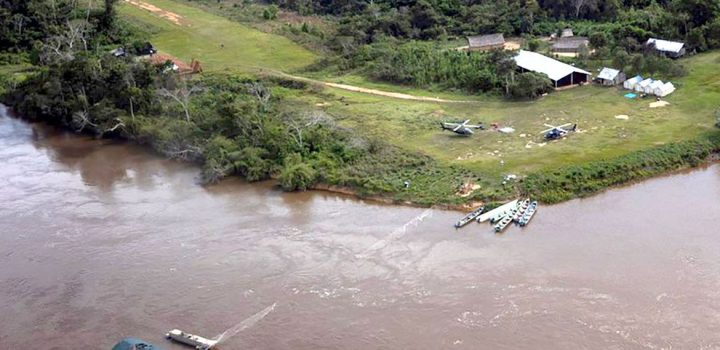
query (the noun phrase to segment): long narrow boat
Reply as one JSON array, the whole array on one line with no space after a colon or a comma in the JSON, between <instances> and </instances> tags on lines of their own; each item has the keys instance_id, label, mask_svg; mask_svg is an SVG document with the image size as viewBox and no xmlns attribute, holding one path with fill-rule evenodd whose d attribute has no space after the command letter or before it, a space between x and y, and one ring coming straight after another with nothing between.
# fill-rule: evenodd
<instances>
[{"instance_id":1,"label":"long narrow boat","mask_svg":"<svg viewBox=\"0 0 720 350\"><path fill-rule=\"evenodd\" d=\"M518 202L518 207L516 213L513 217L513 221L519 223L519 222L522 218L527 210L530 204L530 199L526 199L521 202Z\"/></svg>"},{"instance_id":2,"label":"long narrow boat","mask_svg":"<svg viewBox=\"0 0 720 350\"><path fill-rule=\"evenodd\" d=\"M494 227L494 229L496 233L500 233L502 231L513 221L513 217L514 213L510 213L512 214L503 217Z\"/></svg>"},{"instance_id":3,"label":"long narrow boat","mask_svg":"<svg viewBox=\"0 0 720 350\"><path fill-rule=\"evenodd\" d=\"M512 209L516 207L518 200L514 200L499 207L484 213L477 218L477 220L479 223L490 220L495 218L499 219Z\"/></svg>"},{"instance_id":4,"label":"long narrow boat","mask_svg":"<svg viewBox=\"0 0 720 350\"><path fill-rule=\"evenodd\" d=\"M458 221L453 225L457 228L460 228L466 225L470 222L474 220L479 216L481 215L484 209L484 207L482 206L478 208L469 213L464 217Z\"/></svg>"},{"instance_id":5,"label":"long narrow boat","mask_svg":"<svg viewBox=\"0 0 720 350\"><path fill-rule=\"evenodd\" d=\"M521 219L520 218L519 225L522 226L526 226L532 218L535 213L537 209L538 204L537 201L533 201L530 205L525 213Z\"/></svg>"},{"instance_id":6,"label":"long narrow boat","mask_svg":"<svg viewBox=\"0 0 720 350\"><path fill-rule=\"evenodd\" d=\"M166 338L180 343L194 347L199 350L209 350L215 347L218 342L217 340L213 340L198 336L193 334L187 333L177 329L174 329L166 333Z\"/></svg>"}]
</instances>

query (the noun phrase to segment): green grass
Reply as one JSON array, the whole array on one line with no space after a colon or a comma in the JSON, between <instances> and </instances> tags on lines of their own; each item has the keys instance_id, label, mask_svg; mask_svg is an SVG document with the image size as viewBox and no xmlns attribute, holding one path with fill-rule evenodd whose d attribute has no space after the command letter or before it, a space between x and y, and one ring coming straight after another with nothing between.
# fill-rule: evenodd
<instances>
[{"instance_id":1,"label":"green grass","mask_svg":"<svg viewBox=\"0 0 720 350\"><path fill-rule=\"evenodd\" d=\"M182 25L177 25L148 11L121 1L119 8L120 12L126 20L152 33L151 41L162 51L188 62L193 58L199 59L205 71L216 71L225 70L249 72L265 69L292 71L311 64L316 58L313 53L284 37L262 32L195 8L167 0L142 0L161 9L170 11L182 17L181 21Z\"/></svg>"},{"instance_id":2,"label":"green grass","mask_svg":"<svg viewBox=\"0 0 720 350\"><path fill-rule=\"evenodd\" d=\"M647 105L655 99L630 100L621 96L626 92L613 88L587 86L554 93L537 101L525 102L511 102L489 97L472 97L481 101L470 103L423 103L335 91L341 98L330 102L326 108L341 119L345 125L367 132L409 150L414 150L428 155L446 164L457 164L490 176L498 176L505 173L527 174L536 171L617 157L636 151L663 144L692 139L713 129L713 112L720 104L720 72L717 68L720 52L711 52L686 59L682 62L689 68L689 75L675 81L678 91L666 98L672 105L662 108L652 109ZM496 123L517 129L510 135L491 131L479 132L471 137L460 137L440 130L438 126L441 121L470 119L474 122ZM581 131L561 140L547 143L541 147L543 123L554 124L577 123ZM348 82L379 88L378 84L368 84L361 79L354 78ZM439 94L439 97L463 98L458 94ZM621 114L630 115L630 120L619 120L614 117ZM413 93L412 89L393 89L400 92Z\"/></svg>"},{"instance_id":3,"label":"green grass","mask_svg":"<svg viewBox=\"0 0 720 350\"><path fill-rule=\"evenodd\" d=\"M720 104L720 50L680 60L689 70L688 76L673 81L678 90L665 99L672 105L662 108L652 109L647 105L655 99L630 100L623 97L625 91L614 88L587 86L553 93L536 101L514 102L490 96L469 96L459 92L422 90L417 88L374 82L355 74L337 77L315 76L323 80L395 92L469 102L442 103L409 101L327 88L321 91L288 96L292 102L324 109L336 118L341 125L397 146L404 150L428 155L441 166L465 169L480 177L484 193L508 193L500 184L503 174L527 175L602 161L616 159L664 145L701 138L716 132L714 112ZM185 25L178 26L125 3L120 7L127 20L152 28L154 42L159 49L186 60L192 57L200 59L206 71L221 70L251 72L261 68L288 71L295 70L310 64L316 56L285 38L260 32L201 10L168 0L146 0L160 8L169 9L183 16ZM439 130L439 122L464 119L513 127L516 131L510 135L487 130L470 137L463 137ZM577 123L580 131L558 141L544 142L541 132L546 124ZM435 185L441 193L447 192L431 175L423 177L430 192ZM617 120L615 115L629 115L629 120ZM220 49L220 43L224 43L226 49Z\"/></svg>"}]
</instances>

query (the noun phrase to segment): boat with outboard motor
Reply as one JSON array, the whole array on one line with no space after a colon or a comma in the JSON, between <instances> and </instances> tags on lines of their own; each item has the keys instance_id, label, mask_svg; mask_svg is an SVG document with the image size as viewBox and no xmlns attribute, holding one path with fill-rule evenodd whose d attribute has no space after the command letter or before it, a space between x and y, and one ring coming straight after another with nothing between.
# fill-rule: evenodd
<instances>
[{"instance_id":1,"label":"boat with outboard motor","mask_svg":"<svg viewBox=\"0 0 720 350\"><path fill-rule=\"evenodd\" d=\"M502 218L494 227L495 232L498 233L502 232L513 220L514 212L511 212L510 214L503 217Z\"/></svg>"},{"instance_id":2,"label":"boat with outboard motor","mask_svg":"<svg viewBox=\"0 0 720 350\"><path fill-rule=\"evenodd\" d=\"M525 199L518 203L517 211L513 217L513 221L517 223L519 223L519 221L523 216L527 210L530 204L531 203L529 198Z\"/></svg>"},{"instance_id":3,"label":"boat with outboard motor","mask_svg":"<svg viewBox=\"0 0 720 350\"><path fill-rule=\"evenodd\" d=\"M454 226L456 227L454 228L460 228L466 225L470 222L474 220L481 215L484 210L484 206L482 206L478 208L469 213L461 219L456 222Z\"/></svg>"},{"instance_id":4,"label":"boat with outboard motor","mask_svg":"<svg viewBox=\"0 0 720 350\"><path fill-rule=\"evenodd\" d=\"M528 208L522 217L518 222L520 226L526 226L532 218L535 213L537 209L538 204L537 201L533 201L529 206Z\"/></svg>"},{"instance_id":5,"label":"boat with outboard motor","mask_svg":"<svg viewBox=\"0 0 720 350\"><path fill-rule=\"evenodd\" d=\"M518 200L513 200L501 206L486 212L477 217L478 224L486 221L491 220L491 222L496 222L508 213L512 209L517 207Z\"/></svg>"}]
</instances>

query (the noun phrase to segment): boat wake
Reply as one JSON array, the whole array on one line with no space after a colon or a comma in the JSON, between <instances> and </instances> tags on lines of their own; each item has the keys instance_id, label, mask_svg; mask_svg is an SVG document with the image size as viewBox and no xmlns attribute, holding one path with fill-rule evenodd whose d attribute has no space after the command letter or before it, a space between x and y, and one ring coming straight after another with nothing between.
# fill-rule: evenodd
<instances>
[{"instance_id":1,"label":"boat wake","mask_svg":"<svg viewBox=\"0 0 720 350\"><path fill-rule=\"evenodd\" d=\"M423 212L403 225L394 230L389 234L385 237L379 240L363 252L356 255L356 258L361 259L367 258L374 253L384 248L391 242L399 239L403 237L407 232L409 228L415 227L419 225L424 219L431 216L433 212L433 209L428 209Z\"/></svg>"},{"instance_id":2,"label":"boat wake","mask_svg":"<svg viewBox=\"0 0 720 350\"><path fill-rule=\"evenodd\" d=\"M219 344L236 335L244 330L249 328L253 326L273 311L277 303L272 304L261 311L247 318L246 319L213 338Z\"/></svg>"}]
</instances>

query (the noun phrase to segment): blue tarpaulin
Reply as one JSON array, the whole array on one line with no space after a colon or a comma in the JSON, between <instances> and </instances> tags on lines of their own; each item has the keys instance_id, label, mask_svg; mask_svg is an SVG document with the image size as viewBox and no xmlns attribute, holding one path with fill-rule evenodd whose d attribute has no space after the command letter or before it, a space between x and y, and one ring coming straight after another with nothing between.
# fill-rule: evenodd
<instances>
[{"instance_id":1,"label":"blue tarpaulin","mask_svg":"<svg viewBox=\"0 0 720 350\"><path fill-rule=\"evenodd\" d=\"M632 93L627 93L629 94L625 94L624 97L631 99L636 98L637 96L636 94Z\"/></svg>"}]
</instances>

